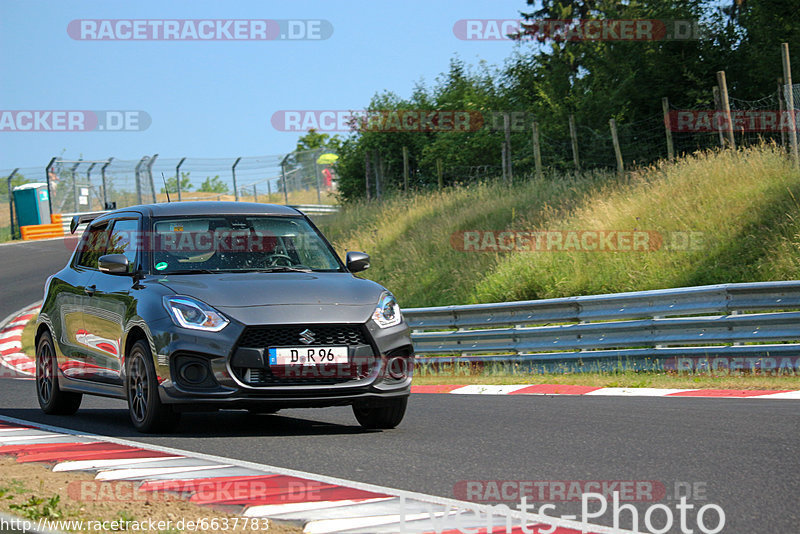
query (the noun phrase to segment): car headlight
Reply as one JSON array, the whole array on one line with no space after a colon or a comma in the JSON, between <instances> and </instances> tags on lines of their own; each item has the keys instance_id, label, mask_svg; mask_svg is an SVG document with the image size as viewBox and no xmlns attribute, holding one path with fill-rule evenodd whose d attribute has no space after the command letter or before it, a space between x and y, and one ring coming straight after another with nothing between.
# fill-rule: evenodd
<instances>
[{"instance_id":1,"label":"car headlight","mask_svg":"<svg viewBox=\"0 0 800 534\"><path fill-rule=\"evenodd\" d=\"M229 324L229 320L219 312L208 305L198 300L184 296L164 296L163 303L174 323L179 326L190 329L200 330L212 332L218 332L224 328Z\"/></svg>"},{"instance_id":2,"label":"car headlight","mask_svg":"<svg viewBox=\"0 0 800 534\"><path fill-rule=\"evenodd\" d=\"M387 291L382 294L379 300L377 307L373 313L372 318L381 328L386 328L398 325L402 322L402 317L400 308L394 296Z\"/></svg>"}]
</instances>

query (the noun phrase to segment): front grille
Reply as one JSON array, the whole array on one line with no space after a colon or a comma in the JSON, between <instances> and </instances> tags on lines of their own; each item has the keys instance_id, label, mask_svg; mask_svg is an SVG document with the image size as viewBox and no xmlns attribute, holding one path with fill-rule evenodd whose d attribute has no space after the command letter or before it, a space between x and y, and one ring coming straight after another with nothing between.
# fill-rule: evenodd
<instances>
[{"instance_id":1,"label":"front grille","mask_svg":"<svg viewBox=\"0 0 800 534\"><path fill-rule=\"evenodd\" d=\"M361 325L293 325L291 326L255 326L247 327L240 338L239 347L262 348L284 346L349 345L370 345ZM315 339L310 343L301 342L301 333L309 329Z\"/></svg>"},{"instance_id":2,"label":"front grille","mask_svg":"<svg viewBox=\"0 0 800 534\"><path fill-rule=\"evenodd\" d=\"M358 351L369 348L367 352L370 356L358 356L348 364L327 365L284 369L275 367L266 369L239 367L232 368L238 378L249 385L258 386L333 385L366 378L372 373L379 360L374 355L373 345L363 325L288 325L270 326L264 325L246 327L239 340L238 347L264 349L271 347L296 346L346 345ZM312 343L303 343L302 338L309 340L309 335L313 337Z\"/></svg>"}]
</instances>

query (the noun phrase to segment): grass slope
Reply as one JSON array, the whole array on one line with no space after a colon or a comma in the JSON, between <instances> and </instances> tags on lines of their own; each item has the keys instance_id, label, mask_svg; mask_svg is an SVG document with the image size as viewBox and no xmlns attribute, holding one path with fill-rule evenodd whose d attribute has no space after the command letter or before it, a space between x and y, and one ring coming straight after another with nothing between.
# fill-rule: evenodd
<instances>
[{"instance_id":1,"label":"grass slope","mask_svg":"<svg viewBox=\"0 0 800 534\"><path fill-rule=\"evenodd\" d=\"M700 153L639 171L623 182L601 174L551 178L508 187L495 183L396 197L380 203L349 204L341 214L324 222L323 229L339 251L362 250L373 255L373 265L366 275L389 287L405 307L520 300L732 282L795 279L800 271L800 175L781 150L770 145L734 151ZM684 249L631 252L462 252L450 245L451 234L463 230L505 230L527 231L573 230L582 231L624 231L643 230L658 233L668 240L678 232L693 232L693 246Z\"/></svg>"}]
</instances>

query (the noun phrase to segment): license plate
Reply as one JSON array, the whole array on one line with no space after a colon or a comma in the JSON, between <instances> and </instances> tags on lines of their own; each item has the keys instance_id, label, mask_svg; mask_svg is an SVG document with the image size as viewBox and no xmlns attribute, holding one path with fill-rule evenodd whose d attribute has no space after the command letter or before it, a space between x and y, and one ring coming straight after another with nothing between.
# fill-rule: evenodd
<instances>
[{"instance_id":1,"label":"license plate","mask_svg":"<svg viewBox=\"0 0 800 534\"><path fill-rule=\"evenodd\" d=\"M348 347L344 346L318 346L314 347L291 347L269 348L269 365L300 365L305 366L335 363L348 363Z\"/></svg>"}]
</instances>

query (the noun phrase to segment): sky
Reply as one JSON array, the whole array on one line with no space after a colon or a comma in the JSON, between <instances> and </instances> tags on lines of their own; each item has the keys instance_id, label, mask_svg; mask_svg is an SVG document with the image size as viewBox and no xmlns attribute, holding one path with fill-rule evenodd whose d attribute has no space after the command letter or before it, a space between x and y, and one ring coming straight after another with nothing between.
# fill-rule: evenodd
<instances>
[{"instance_id":1,"label":"sky","mask_svg":"<svg viewBox=\"0 0 800 534\"><path fill-rule=\"evenodd\" d=\"M400 2L350 0L256 1L64 1L0 0L0 111L58 110L140 111L151 121L147 129L132 131L11 131L0 124L0 170L45 166L51 157L98 159L136 159L155 152L166 158L260 156L292 151L300 134L277 130L270 119L281 110L362 110L375 93L387 89L408 97L419 80L432 84L456 55L469 64L499 64L514 51L509 41L461 40L454 33L454 23L461 19L515 19L527 7L524 0L413 0ZM307 40L181 41L76 39L81 30L67 32L72 20L173 20L177 19L326 20L333 32L328 39ZM43 119L51 125L56 116Z\"/></svg>"}]
</instances>

